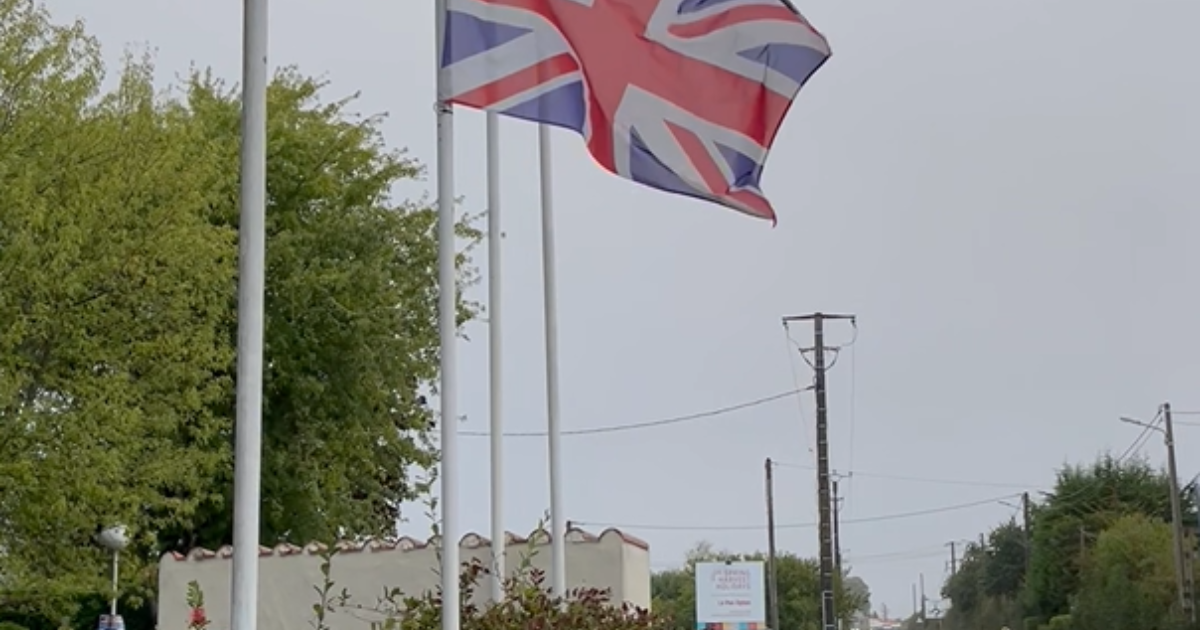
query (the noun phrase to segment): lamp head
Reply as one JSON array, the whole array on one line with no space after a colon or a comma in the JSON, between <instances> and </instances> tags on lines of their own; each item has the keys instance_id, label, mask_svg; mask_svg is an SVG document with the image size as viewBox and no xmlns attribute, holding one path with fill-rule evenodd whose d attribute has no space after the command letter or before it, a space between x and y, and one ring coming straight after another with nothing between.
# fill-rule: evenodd
<instances>
[{"instance_id":1,"label":"lamp head","mask_svg":"<svg viewBox=\"0 0 1200 630\"><path fill-rule=\"evenodd\" d=\"M103 529L97 534L96 539L100 545L111 551L117 552L122 551L129 543L126 527L122 525L115 525L110 527Z\"/></svg>"}]
</instances>

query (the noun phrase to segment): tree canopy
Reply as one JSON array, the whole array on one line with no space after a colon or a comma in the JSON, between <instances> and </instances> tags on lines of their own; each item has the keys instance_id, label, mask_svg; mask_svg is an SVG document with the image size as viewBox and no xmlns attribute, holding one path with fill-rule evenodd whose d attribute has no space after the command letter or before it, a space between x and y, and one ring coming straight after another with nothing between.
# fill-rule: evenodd
<instances>
[{"instance_id":1,"label":"tree canopy","mask_svg":"<svg viewBox=\"0 0 1200 630\"><path fill-rule=\"evenodd\" d=\"M945 619L951 630L999 626L1075 630L1123 630L1131 627L1164 629L1181 627L1175 597L1169 478L1142 460L1119 460L1105 455L1090 465L1068 466L1059 472L1054 490L1032 502L1028 535L1022 524L1012 521L999 525L988 534L985 545L970 545L957 572L944 584L943 593L953 604ZM1186 492L1182 497L1187 531L1195 527L1195 506ZM1188 548L1194 548L1195 540L1189 537Z\"/></svg>"},{"instance_id":2,"label":"tree canopy","mask_svg":"<svg viewBox=\"0 0 1200 630\"><path fill-rule=\"evenodd\" d=\"M1180 627L1173 622L1178 612L1172 550L1172 534L1170 526L1160 520L1136 513L1119 518L1098 536L1082 571L1075 609L1072 615L1075 626L1082 630L1116 628L1144 628L1148 630L1161 630Z\"/></svg>"},{"instance_id":3,"label":"tree canopy","mask_svg":"<svg viewBox=\"0 0 1200 630\"><path fill-rule=\"evenodd\" d=\"M156 83L152 58L129 56L106 91L99 44L78 24L58 24L33 0L0 0L0 387L0 615L33 626L50 625L100 601L107 591L106 554L91 540L98 528L120 522L129 527L134 539L122 562L123 596L135 607L154 582L153 565L164 551L230 543L236 332L239 103L236 93L206 71L166 89ZM353 99L326 100L321 83L291 68L277 73L269 90L266 334L262 542L393 533L400 502L422 495L426 488L409 471L431 466L437 455L429 437L435 419L420 392L438 375L436 213L426 205L392 198L396 183L421 177L422 166L384 144L378 118L353 115ZM466 246L459 259L463 284L472 279L466 249L477 237L465 222L459 225ZM460 301L460 323L475 316L474 306Z\"/></svg>"},{"instance_id":4,"label":"tree canopy","mask_svg":"<svg viewBox=\"0 0 1200 630\"><path fill-rule=\"evenodd\" d=\"M708 543L700 543L688 553L684 568L658 572L651 577L652 609L672 620L672 630L693 630L696 626L695 601L695 563L701 562L748 561L766 561L766 555L760 552L745 554L714 551ZM815 560L785 553L777 555L777 576L780 607L780 626L791 630L818 630L821 621L819 577L819 565ZM835 598L840 619L849 621L857 613L870 608L869 590L860 578L835 579ZM849 588L849 580L854 580L853 588ZM770 610L770 592L767 605Z\"/></svg>"}]
</instances>

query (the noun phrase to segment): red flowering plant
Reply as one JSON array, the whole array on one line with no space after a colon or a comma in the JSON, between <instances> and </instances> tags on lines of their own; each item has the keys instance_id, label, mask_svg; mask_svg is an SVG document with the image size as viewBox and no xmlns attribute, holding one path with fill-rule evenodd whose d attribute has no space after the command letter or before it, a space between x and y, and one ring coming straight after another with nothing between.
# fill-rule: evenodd
<instances>
[{"instance_id":1,"label":"red flowering plant","mask_svg":"<svg viewBox=\"0 0 1200 630\"><path fill-rule=\"evenodd\" d=\"M204 594L197 581L192 581L188 584L186 600L189 611L187 621L187 626L188 630L206 630L210 624L210 620L207 618L204 607Z\"/></svg>"},{"instance_id":2,"label":"red flowering plant","mask_svg":"<svg viewBox=\"0 0 1200 630\"><path fill-rule=\"evenodd\" d=\"M460 577L461 595L461 630L674 630L675 624L668 618L628 604L614 601L606 589L586 588L573 589L562 597L553 595L546 585L544 572L526 567L505 582L505 600L499 603L489 603L479 606L472 603L473 595L482 580L491 573L478 559L466 564ZM439 630L441 623L441 596L437 591L414 598L392 590L371 610L382 614L384 621L371 623L372 630Z\"/></svg>"},{"instance_id":3,"label":"red flowering plant","mask_svg":"<svg viewBox=\"0 0 1200 630\"><path fill-rule=\"evenodd\" d=\"M613 601L607 589L574 588L563 597L553 595L546 586L544 572L524 566L516 575L505 582L505 600L499 603L474 604L472 595L491 571L477 560L464 564L460 579L461 593L461 630L673 630L676 626L670 618L633 606ZM315 617L310 624L314 630L332 630L330 613L353 609L379 620L369 622L371 630L440 630L442 597L438 591L412 596L390 588L372 605L355 602L345 591L337 593L330 575L331 557L325 557L321 567L325 585L314 585L319 600L313 605ZM190 611L187 630L204 630L210 624L203 610L203 596L197 584L189 584L187 601Z\"/></svg>"}]
</instances>

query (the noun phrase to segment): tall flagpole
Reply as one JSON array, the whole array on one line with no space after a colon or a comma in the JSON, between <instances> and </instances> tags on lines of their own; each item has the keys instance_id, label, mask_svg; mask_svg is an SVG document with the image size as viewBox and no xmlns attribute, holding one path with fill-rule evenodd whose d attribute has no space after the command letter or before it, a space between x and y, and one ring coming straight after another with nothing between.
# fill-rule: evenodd
<instances>
[{"instance_id":1,"label":"tall flagpole","mask_svg":"<svg viewBox=\"0 0 1200 630\"><path fill-rule=\"evenodd\" d=\"M239 242L238 318L233 530L233 554L230 626L232 630L256 630L257 619L262 423L265 277L266 135L268 68L268 0L244 0L243 35L243 86L241 124L241 168Z\"/></svg>"},{"instance_id":2,"label":"tall flagpole","mask_svg":"<svg viewBox=\"0 0 1200 630\"><path fill-rule=\"evenodd\" d=\"M550 482L551 542L551 575L552 593L557 596L566 596L566 567L565 548L566 526L562 495L561 426L559 386L558 333L555 248L553 213L550 127L542 123L539 128L540 189L541 197L545 346L546 356L546 383Z\"/></svg>"},{"instance_id":3,"label":"tall flagpole","mask_svg":"<svg viewBox=\"0 0 1200 630\"><path fill-rule=\"evenodd\" d=\"M504 596L503 584L506 574L506 536L503 514L503 460L502 371L501 242L502 238L501 223L499 169L499 116L493 112L486 112L486 123L488 235L489 372L491 503L492 578L491 589L493 601L500 602Z\"/></svg>"},{"instance_id":4,"label":"tall flagpole","mask_svg":"<svg viewBox=\"0 0 1200 630\"><path fill-rule=\"evenodd\" d=\"M457 385L457 295L455 258L456 250L454 204L453 159L453 107L444 100L446 92L440 65L445 34L446 0L435 0L436 36L435 68L437 68L437 180L438 240L440 367L440 448L441 560L442 630L460 630L459 543L459 487Z\"/></svg>"}]
</instances>

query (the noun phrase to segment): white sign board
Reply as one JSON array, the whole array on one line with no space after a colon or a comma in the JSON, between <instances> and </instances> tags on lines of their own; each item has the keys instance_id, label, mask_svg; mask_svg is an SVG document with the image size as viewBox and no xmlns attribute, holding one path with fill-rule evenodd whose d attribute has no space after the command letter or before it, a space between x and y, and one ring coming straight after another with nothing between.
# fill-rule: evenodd
<instances>
[{"instance_id":1,"label":"white sign board","mask_svg":"<svg viewBox=\"0 0 1200 630\"><path fill-rule=\"evenodd\" d=\"M711 562L695 564L695 593L697 626L701 627L707 624L760 624L766 622L764 568L763 562Z\"/></svg>"}]
</instances>

